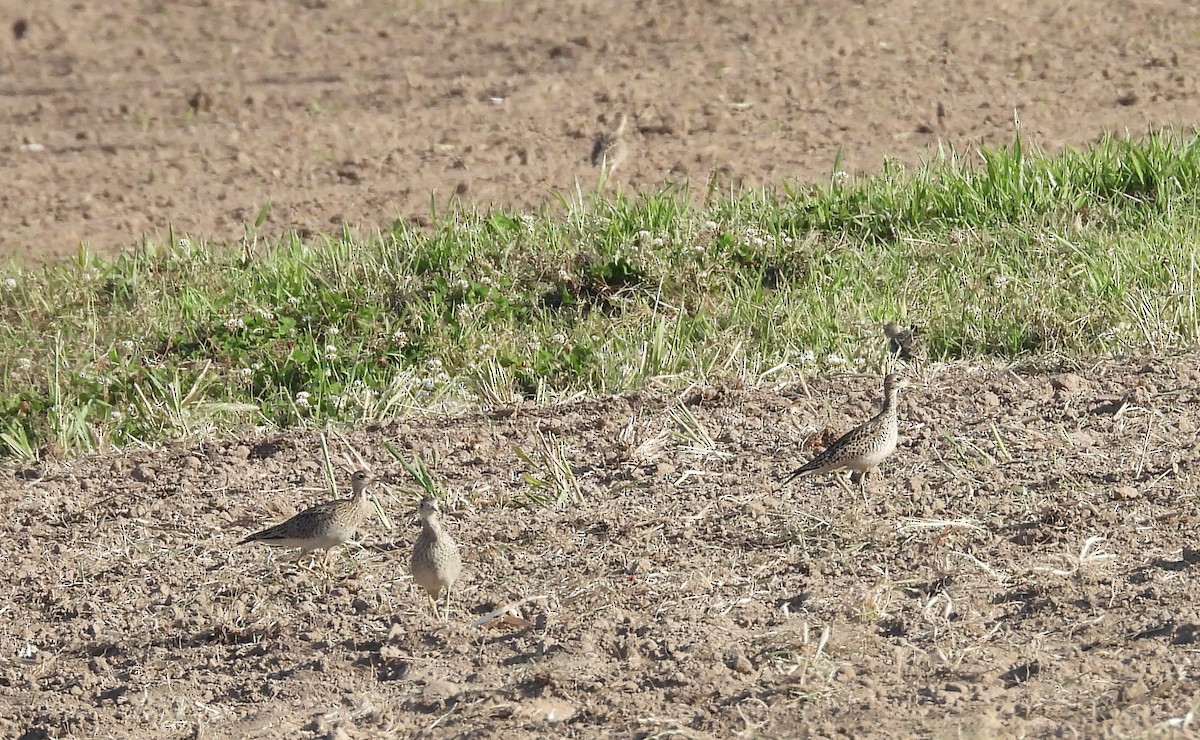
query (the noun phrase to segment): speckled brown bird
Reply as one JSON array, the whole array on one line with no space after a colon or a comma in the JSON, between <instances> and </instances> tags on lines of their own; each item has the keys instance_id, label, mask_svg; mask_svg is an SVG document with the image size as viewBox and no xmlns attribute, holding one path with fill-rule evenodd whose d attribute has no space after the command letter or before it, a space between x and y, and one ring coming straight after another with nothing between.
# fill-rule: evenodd
<instances>
[{"instance_id":1,"label":"speckled brown bird","mask_svg":"<svg viewBox=\"0 0 1200 740\"><path fill-rule=\"evenodd\" d=\"M369 508L366 490L370 480L364 472L358 471L351 475L352 496L345 499L338 499L313 506L297 514L284 522L255 533L242 540L239 544L256 542L279 547L301 547L301 557L316 549L324 549L327 561L330 548L343 544L352 538L365 519Z\"/></svg>"},{"instance_id":2,"label":"speckled brown bird","mask_svg":"<svg viewBox=\"0 0 1200 740\"><path fill-rule=\"evenodd\" d=\"M801 476L846 470L851 471L851 480L865 485L865 477L895 451L898 439L898 395L900 389L908 386L908 381L897 373L884 377L883 403L880 413L842 436L802 466L791 472L784 481L784 485Z\"/></svg>"},{"instance_id":3,"label":"speckled brown bird","mask_svg":"<svg viewBox=\"0 0 1200 740\"><path fill-rule=\"evenodd\" d=\"M611 179L618 168L628 156L628 146L624 138L627 122L627 115L622 113L619 118L618 124L612 131L601 134L594 142L590 157L591 165L603 168L607 179Z\"/></svg>"},{"instance_id":4,"label":"speckled brown bird","mask_svg":"<svg viewBox=\"0 0 1200 740\"><path fill-rule=\"evenodd\" d=\"M442 525L439 501L426 497L420 504L419 513L422 529L415 543L410 564L410 570L415 582L426 591L432 602L435 618L437 614L437 599L444 588L446 594L444 618L448 620L452 587L461 574L462 566L458 546Z\"/></svg>"},{"instance_id":5,"label":"speckled brown bird","mask_svg":"<svg viewBox=\"0 0 1200 740\"><path fill-rule=\"evenodd\" d=\"M889 322L883 328L883 332L888 341L888 353L901 360L922 363L926 360L926 350L924 341L913 328L906 329L893 322Z\"/></svg>"}]
</instances>

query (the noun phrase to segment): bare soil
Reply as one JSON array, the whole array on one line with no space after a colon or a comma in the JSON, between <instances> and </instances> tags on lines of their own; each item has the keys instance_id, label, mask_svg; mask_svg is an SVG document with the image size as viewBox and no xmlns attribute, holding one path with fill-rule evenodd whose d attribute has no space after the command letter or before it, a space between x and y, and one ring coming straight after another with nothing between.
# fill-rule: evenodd
<instances>
[{"instance_id":1,"label":"bare soil","mask_svg":"<svg viewBox=\"0 0 1200 740\"><path fill-rule=\"evenodd\" d=\"M555 206L555 196L595 187L599 175L588 161L595 138L628 113L630 155L614 177L617 186L636 191L685 182L699 198L709 183L759 185L827 178L839 159L845 171L876 171L886 155L914 164L946 140L968 151L974 143L1007 144L1018 114L1027 139L1049 150L1091 142L1104 130L1139 134L1153 126L1192 126L1200 117L1200 9L1194 3L1153 0L1087 0L1053 3L1036 0L882 0L878 2L519 0L488 2L381 0L212 0L117 3L47 0L34 4L5 0L0 15L0 214L0 254L42 258L73 253L81 241L100 251L136 245L144 232L165 240L168 226L201 239L238 240L267 200L273 205L262 235L337 230L345 223L369 229L401 219L428 219L432 202L443 208L454 198L479 206Z\"/></svg>"},{"instance_id":2,"label":"bare soil","mask_svg":"<svg viewBox=\"0 0 1200 740\"><path fill-rule=\"evenodd\" d=\"M0 735L8 737L116 736L127 737L629 736L1012 737L1190 736L1200 691L1195 664L1200 628L1197 496L1200 492L1200 355L1041 371L938 367L903 395L901 446L864 493L826 476L779 488L778 479L812 453L802 442L815 429L844 429L869 413L880 379L849 376L762 388L702 387L449 418L421 418L330 435L331 450L342 471L363 463L386 482L373 490L392 527L373 517L355 543L310 566L285 552L234 544L244 535L331 495L323 489L317 432L265 432L14 472L0 481L0 559L6 572L0 606ZM417 493L384 444L426 461L454 511L447 524L463 547L466 569L448 624L437 620L407 572ZM560 506L528 507L545 440L563 450L580 488ZM523 600L507 625L471 626L491 608Z\"/></svg>"}]
</instances>

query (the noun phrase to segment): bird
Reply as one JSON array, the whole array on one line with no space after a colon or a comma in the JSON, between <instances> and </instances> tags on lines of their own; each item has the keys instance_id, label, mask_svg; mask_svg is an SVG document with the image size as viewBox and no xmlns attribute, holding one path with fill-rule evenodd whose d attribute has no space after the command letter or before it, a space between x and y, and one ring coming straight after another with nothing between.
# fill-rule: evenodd
<instances>
[{"instance_id":1,"label":"bird","mask_svg":"<svg viewBox=\"0 0 1200 740\"><path fill-rule=\"evenodd\" d=\"M888 354L904 361L924 362L926 358L926 349L924 341L913 328L906 329L893 322L888 322L883 328L883 332L888 341Z\"/></svg>"},{"instance_id":2,"label":"bird","mask_svg":"<svg viewBox=\"0 0 1200 740\"><path fill-rule=\"evenodd\" d=\"M604 133L595 139L590 157L590 163L594 166L603 168L605 179L611 179L617 169L627 156L628 152L628 147L623 137L627 123L627 114L621 113L618 123L613 131Z\"/></svg>"},{"instance_id":3,"label":"bird","mask_svg":"<svg viewBox=\"0 0 1200 740\"><path fill-rule=\"evenodd\" d=\"M874 417L843 435L802 466L792 471L783 481L783 486L802 476L846 470L851 470L851 481L861 483L865 492L865 477L894 452L898 439L898 395L900 389L908 386L908 380L897 373L890 373L884 379L882 408Z\"/></svg>"},{"instance_id":4,"label":"bird","mask_svg":"<svg viewBox=\"0 0 1200 740\"><path fill-rule=\"evenodd\" d=\"M300 558L316 549L324 549L327 563L330 548L343 544L352 537L367 515L368 505L366 490L370 480L364 471L356 471L351 475L352 497L344 499L337 499L313 506L297 514L284 522L252 534L237 544L256 542L278 547L301 547Z\"/></svg>"},{"instance_id":5,"label":"bird","mask_svg":"<svg viewBox=\"0 0 1200 740\"><path fill-rule=\"evenodd\" d=\"M419 513L422 529L415 543L410 562L410 570L415 582L427 592L432 604L435 618L437 617L437 599L444 588L446 595L444 617L448 622L452 587L459 577L462 567L458 546L442 525L440 505L436 499L426 498L421 501Z\"/></svg>"}]
</instances>

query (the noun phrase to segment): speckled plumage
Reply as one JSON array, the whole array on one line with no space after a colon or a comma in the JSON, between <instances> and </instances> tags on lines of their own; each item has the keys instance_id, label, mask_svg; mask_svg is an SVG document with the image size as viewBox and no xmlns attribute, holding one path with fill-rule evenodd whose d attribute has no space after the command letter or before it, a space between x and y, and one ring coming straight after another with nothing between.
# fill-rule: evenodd
<instances>
[{"instance_id":1,"label":"speckled plumage","mask_svg":"<svg viewBox=\"0 0 1200 740\"><path fill-rule=\"evenodd\" d=\"M593 166L603 166L609 178L628 155L628 147L624 139L624 134L627 123L627 118L626 114L621 114L618 124L614 130L600 135L594 142L590 160Z\"/></svg>"},{"instance_id":2,"label":"speckled plumage","mask_svg":"<svg viewBox=\"0 0 1200 740\"><path fill-rule=\"evenodd\" d=\"M438 501L427 497L421 503L419 511L422 530L415 543L410 564L410 570L415 582L427 592L433 603L435 617L437 612L437 599L443 588L446 593L445 616L448 620L451 591L461 572L462 566L458 546L443 526Z\"/></svg>"},{"instance_id":3,"label":"speckled plumage","mask_svg":"<svg viewBox=\"0 0 1200 740\"><path fill-rule=\"evenodd\" d=\"M926 358L926 350L924 342L914 329L906 329L893 322L889 322L883 327L883 332L888 341L888 353L903 361L909 361L923 363Z\"/></svg>"},{"instance_id":4,"label":"speckled plumage","mask_svg":"<svg viewBox=\"0 0 1200 740\"><path fill-rule=\"evenodd\" d=\"M344 499L338 499L313 506L297 514L284 522L252 534L238 544L257 542L273 546L302 548L301 557L313 550L325 549L327 558L329 548L343 544L352 538L365 519L368 509L366 490L369 480L365 473L358 471L351 475L352 497Z\"/></svg>"},{"instance_id":5,"label":"speckled plumage","mask_svg":"<svg viewBox=\"0 0 1200 740\"><path fill-rule=\"evenodd\" d=\"M842 436L802 466L791 472L784 481L784 485L801 476L845 470L850 470L852 478L857 477L861 480L894 452L898 439L898 394L900 389L908 385L907 380L898 374L890 374L884 378L884 397L882 409L874 417Z\"/></svg>"}]
</instances>

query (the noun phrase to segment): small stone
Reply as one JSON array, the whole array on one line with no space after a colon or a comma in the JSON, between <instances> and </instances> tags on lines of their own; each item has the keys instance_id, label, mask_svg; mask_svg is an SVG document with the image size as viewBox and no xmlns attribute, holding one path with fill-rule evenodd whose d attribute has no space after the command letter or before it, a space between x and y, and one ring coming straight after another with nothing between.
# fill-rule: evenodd
<instances>
[{"instance_id":1,"label":"small stone","mask_svg":"<svg viewBox=\"0 0 1200 740\"><path fill-rule=\"evenodd\" d=\"M1084 380L1078 375L1071 373L1065 373L1050 378L1050 384L1054 389L1063 391L1072 392L1078 391L1084 384Z\"/></svg>"},{"instance_id":2,"label":"small stone","mask_svg":"<svg viewBox=\"0 0 1200 740\"><path fill-rule=\"evenodd\" d=\"M144 483L151 483L157 481L157 474L153 467L143 464L139 464L132 470L132 476L136 481Z\"/></svg>"},{"instance_id":3,"label":"small stone","mask_svg":"<svg viewBox=\"0 0 1200 740\"><path fill-rule=\"evenodd\" d=\"M737 673L742 674L749 674L753 672L754 668L750 660L740 653L733 657L730 663L730 667Z\"/></svg>"}]
</instances>

